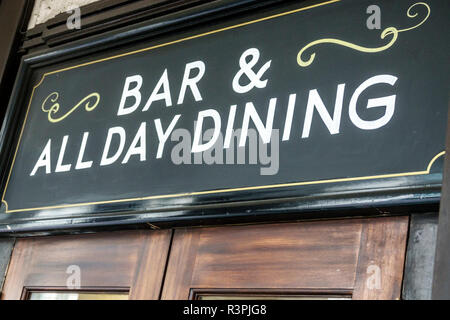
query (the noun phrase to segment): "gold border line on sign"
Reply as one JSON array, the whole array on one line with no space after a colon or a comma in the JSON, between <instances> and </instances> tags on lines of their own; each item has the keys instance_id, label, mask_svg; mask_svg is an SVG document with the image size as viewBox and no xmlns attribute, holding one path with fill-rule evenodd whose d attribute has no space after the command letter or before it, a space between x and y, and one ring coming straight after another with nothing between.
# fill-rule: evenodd
<instances>
[{"instance_id":1,"label":"gold border line on sign","mask_svg":"<svg viewBox=\"0 0 450 320\"><path fill-rule=\"evenodd\" d=\"M131 201L139 201L157 199L191 196L240 191L259 190L263 189L287 187L342 182L357 181L377 179L429 174L431 168L434 162L441 156L445 154L445 151L437 153L429 163L425 171L421 171L358 177L333 179L313 181L278 184L235 188L204 191L152 196L123 199L59 205L20 209L8 210L8 202L4 199L10 179L28 116L35 90L42 84L46 76L73 69L134 54L143 52L198 38L237 28L287 15L330 4L342 1L343 0L332 0L324 2L258 19L219 29L157 45L125 53L92 61L69 67L45 73L40 80L38 84L33 87L30 99L22 126L5 187L2 197L2 201L5 205L7 213L63 208L102 204L126 202Z\"/></svg>"}]
</instances>

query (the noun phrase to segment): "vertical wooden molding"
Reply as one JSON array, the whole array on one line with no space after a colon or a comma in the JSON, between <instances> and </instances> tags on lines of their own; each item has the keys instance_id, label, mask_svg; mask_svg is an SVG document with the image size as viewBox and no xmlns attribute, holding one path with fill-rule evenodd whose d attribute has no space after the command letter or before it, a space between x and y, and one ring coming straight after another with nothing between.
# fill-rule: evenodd
<instances>
[{"instance_id":1,"label":"vertical wooden molding","mask_svg":"<svg viewBox=\"0 0 450 320\"><path fill-rule=\"evenodd\" d=\"M190 286L195 264L198 250L198 245L200 237L201 229L185 229L175 230L174 238L172 243L172 247L169 259L165 281L163 285L163 293L161 297L162 300L185 300L189 299L189 294Z\"/></svg>"},{"instance_id":2,"label":"vertical wooden molding","mask_svg":"<svg viewBox=\"0 0 450 320\"><path fill-rule=\"evenodd\" d=\"M136 273L131 286L129 300L158 300L162 285L162 281L165 269L168 259L168 255L172 230L160 230L156 231L147 232L144 236L140 259L135 266Z\"/></svg>"},{"instance_id":3,"label":"vertical wooden molding","mask_svg":"<svg viewBox=\"0 0 450 320\"><path fill-rule=\"evenodd\" d=\"M363 223L363 228L361 238L361 245L358 264L356 272L356 281L353 295L353 299L359 300L363 299L376 300L383 300L400 299L401 293L402 278L405 258L407 234L409 217L391 217L389 218L375 218L369 223Z\"/></svg>"}]
</instances>

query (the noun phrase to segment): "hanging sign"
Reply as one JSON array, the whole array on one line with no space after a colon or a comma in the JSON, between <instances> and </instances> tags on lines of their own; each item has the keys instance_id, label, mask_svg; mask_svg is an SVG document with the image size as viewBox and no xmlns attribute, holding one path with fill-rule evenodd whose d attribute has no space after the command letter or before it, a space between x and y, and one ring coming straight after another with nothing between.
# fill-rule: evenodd
<instances>
[{"instance_id":1,"label":"hanging sign","mask_svg":"<svg viewBox=\"0 0 450 320\"><path fill-rule=\"evenodd\" d=\"M374 2L335 0L297 8L218 27L210 26L208 31L160 41L128 51L70 65L45 73L33 86L2 198L8 213L84 206L93 204L104 205L188 196L254 191L255 195L285 188L359 181L377 181L384 178L425 177L444 153L448 98L448 44L444 39L448 16L439 14L444 1L378 1L381 9L380 27L366 9Z\"/></svg>"}]
</instances>

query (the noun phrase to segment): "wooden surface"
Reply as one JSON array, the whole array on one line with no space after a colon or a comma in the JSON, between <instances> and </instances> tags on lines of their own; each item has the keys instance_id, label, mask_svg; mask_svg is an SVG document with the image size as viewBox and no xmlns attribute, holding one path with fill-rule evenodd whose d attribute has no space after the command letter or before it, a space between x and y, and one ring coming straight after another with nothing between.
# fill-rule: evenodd
<instances>
[{"instance_id":1,"label":"wooden surface","mask_svg":"<svg viewBox=\"0 0 450 320\"><path fill-rule=\"evenodd\" d=\"M66 289L68 276L67 271L68 266L73 265L79 266L81 273L81 287L108 291L114 290L129 291L131 299L158 299L160 291L170 243L171 230L161 231L139 231L102 233L90 235L58 236L24 239L17 240L3 291L3 299L19 299L24 298L24 291L36 288Z\"/></svg>"},{"instance_id":2,"label":"wooden surface","mask_svg":"<svg viewBox=\"0 0 450 320\"><path fill-rule=\"evenodd\" d=\"M237 294L244 290L258 288L263 291L278 289L277 293L282 293L285 288L290 294L297 293L325 292L330 294L353 291L353 299L400 299L400 294L408 224L408 217L393 217L355 220L326 221L247 226L183 229L175 231L162 297L164 299L188 299L192 294L192 290L206 292L210 289L217 294L221 290L229 294L231 288ZM372 290L367 269L371 264L381 269L381 290Z\"/></svg>"},{"instance_id":3,"label":"wooden surface","mask_svg":"<svg viewBox=\"0 0 450 320\"><path fill-rule=\"evenodd\" d=\"M78 29L67 29L66 22L71 13L63 12L44 23L38 25L26 32L23 48L34 52L47 48L110 31L111 30L147 20L154 19L175 11L180 11L184 9L197 6L209 0L173 0L169 1L165 0L103 0L82 6L81 13L81 22L82 28Z\"/></svg>"},{"instance_id":4,"label":"wooden surface","mask_svg":"<svg viewBox=\"0 0 450 320\"><path fill-rule=\"evenodd\" d=\"M367 300L380 299L387 300L400 299L401 293L402 280L406 249L406 244L408 228L408 218L398 217L400 218L381 218L368 220L362 223L361 244L355 278L355 286L353 294L353 299Z\"/></svg>"}]
</instances>

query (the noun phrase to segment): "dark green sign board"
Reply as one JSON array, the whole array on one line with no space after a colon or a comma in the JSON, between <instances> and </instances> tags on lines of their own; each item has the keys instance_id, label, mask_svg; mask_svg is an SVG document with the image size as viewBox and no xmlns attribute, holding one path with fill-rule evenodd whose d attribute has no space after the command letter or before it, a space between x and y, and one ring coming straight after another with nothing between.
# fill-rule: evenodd
<instances>
[{"instance_id":1,"label":"dark green sign board","mask_svg":"<svg viewBox=\"0 0 450 320\"><path fill-rule=\"evenodd\" d=\"M441 163L444 151L448 93L448 43L445 39L448 25L445 1L337 1L308 4L301 3L242 17L169 36L113 54L108 53L48 70L37 78L27 99L26 112L13 154L2 198L6 213L79 208L95 205L103 207L157 200L161 203L178 199L186 206L194 196L215 196L213 203L226 196L250 191L254 198L271 198L270 193L282 190L305 190L309 187L332 189L337 185L376 186L384 179L407 181L411 187L423 184L437 163ZM381 29L369 29L367 7L376 3L381 9Z\"/></svg>"}]
</instances>

